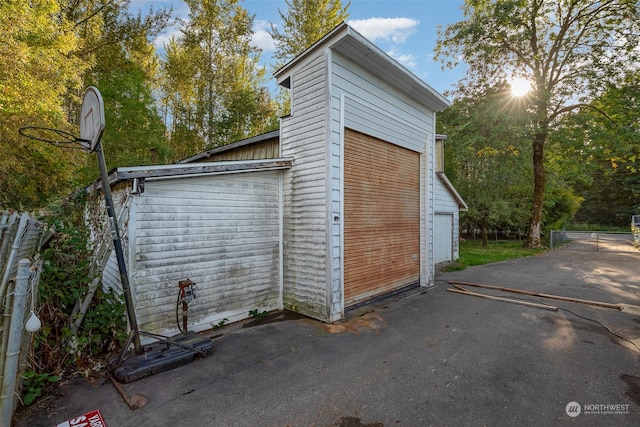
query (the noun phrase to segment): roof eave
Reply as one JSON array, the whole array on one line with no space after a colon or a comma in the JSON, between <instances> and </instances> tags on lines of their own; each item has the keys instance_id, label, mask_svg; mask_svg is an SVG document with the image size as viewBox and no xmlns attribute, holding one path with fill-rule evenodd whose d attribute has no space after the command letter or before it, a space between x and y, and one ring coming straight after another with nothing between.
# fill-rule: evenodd
<instances>
[{"instance_id":1,"label":"roof eave","mask_svg":"<svg viewBox=\"0 0 640 427\"><path fill-rule=\"evenodd\" d=\"M464 200L457 191L444 172L437 172L436 174L458 204L460 211L468 211L468 206Z\"/></svg>"},{"instance_id":2,"label":"roof eave","mask_svg":"<svg viewBox=\"0 0 640 427\"><path fill-rule=\"evenodd\" d=\"M428 100L430 105L436 112L441 111L449 107L451 103L448 99L422 80L400 63L351 27L347 26L348 35L354 38L370 52L374 54L381 63L389 63L395 66L397 78L403 81L407 87L411 87L411 91L406 91L408 95L415 96L417 95Z\"/></svg>"},{"instance_id":3,"label":"roof eave","mask_svg":"<svg viewBox=\"0 0 640 427\"><path fill-rule=\"evenodd\" d=\"M258 170L271 170L286 169L291 167L293 163L293 158L276 158L274 159L265 159L215 162L190 163L131 167L125 167L117 168L115 175L115 180L120 181L143 178L146 179L164 179L191 176L246 172Z\"/></svg>"},{"instance_id":4,"label":"roof eave","mask_svg":"<svg viewBox=\"0 0 640 427\"><path fill-rule=\"evenodd\" d=\"M321 38L305 50L273 73L273 75L276 79L277 83L281 84L281 77L285 78L288 71L301 61L312 52L316 50L321 46L327 43L327 41L335 37L336 34L349 28L347 24L343 21L332 30L327 33Z\"/></svg>"},{"instance_id":5,"label":"roof eave","mask_svg":"<svg viewBox=\"0 0 640 427\"><path fill-rule=\"evenodd\" d=\"M355 40L363 57L374 58L375 62L382 66L391 64L391 70L398 83L399 88L408 95L417 98L436 112L444 110L450 106L450 101L410 71L396 60L383 51L347 24L343 22L295 58L275 72L274 76L279 85L286 81L292 68L302 61L313 52L325 46L339 51L341 44L347 45L349 38Z\"/></svg>"}]
</instances>

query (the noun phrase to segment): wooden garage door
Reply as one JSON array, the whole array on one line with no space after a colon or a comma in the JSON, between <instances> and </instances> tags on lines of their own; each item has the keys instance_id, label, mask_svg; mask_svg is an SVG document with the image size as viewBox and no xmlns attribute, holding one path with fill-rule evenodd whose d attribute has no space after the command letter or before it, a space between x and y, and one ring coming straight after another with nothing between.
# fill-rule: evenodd
<instances>
[{"instance_id":1,"label":"wooden garage door","mask_svg":"<svg viewBox=\"0 0 640 427\"><path fill-rule=\"evenodd\" d=\"M344 287L345 305L351 305L387 292L418 282L420 269L420 154L352 130L345 130L344 209Z\"/></svg>"}]
</instances>

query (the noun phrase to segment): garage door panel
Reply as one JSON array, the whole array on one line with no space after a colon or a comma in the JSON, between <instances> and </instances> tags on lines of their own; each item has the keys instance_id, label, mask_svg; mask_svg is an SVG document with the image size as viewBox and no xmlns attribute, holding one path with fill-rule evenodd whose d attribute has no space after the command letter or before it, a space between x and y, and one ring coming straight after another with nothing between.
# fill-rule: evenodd
<instances>
[{"instance_id":1,"label":"garage door panel","mask_svg":"<svg viewBox=\"0 0 640 427\"><path fill-rule=\"evenodd\" d=\"M437 263L444 262L452 260L453 234L453 214L436 214L434 220L434 262Z\"/></svg>"},{"instance_id":2,"label":"garage door panel","mask_svg":"<svg viewBox=\"0 0 640 427\"><path fill-rule=\"evenodd\" d=\"M420 154L363 134L348 130L345 133L345 282L345 304L349 305L369 298L419 281L420 173Z\"/></svg>"}]
</instances>

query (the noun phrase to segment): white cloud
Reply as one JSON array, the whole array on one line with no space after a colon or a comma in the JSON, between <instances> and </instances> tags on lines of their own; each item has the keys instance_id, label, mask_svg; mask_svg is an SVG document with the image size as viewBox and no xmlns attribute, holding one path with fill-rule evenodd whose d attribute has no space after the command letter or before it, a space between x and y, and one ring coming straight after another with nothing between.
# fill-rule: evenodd
<instances>
[{"instance_id":1,"label":"white cloud","mask_svg":"<svg viewBox=\"0 0 640 427\"><path fill-rule=\"evenodd\" d=\"M415 55L411 54L404 54L399 52L395 50L397 49L393 48L385 53L387 53L390 56L406 67L409 68L416 68L418 64Z\"/></svg>"},{"instance_id":2,"label":"white cloud","mask_svg":"<svg viewBox=\"0 0 640 427\"><path fill-rule=\"evenodd\" d=\"M260 49L264 52L273 52L275 49L275 44L268 31L270 29L270 25L268 21L255 21L253 29L254 33L251 40L251 45ZM172 37L178 37L182 34L178 28L172 27L155 38L154 43L156 49L163 50L165 44L167 44Z\"/></svg>"},{"instance_id":3,"label":"white cloud","mask_svg":"<svg viewBox=\"0 0 640 427\"><path fill-rule=\"evenodd\" d=\"M164 47L169 41L172 37L178 38L181 34L179 29L175 28L170 28L170 29L158 35L153 42L153 43L157 50L164 50Z\"/></svg>"},{"instance_id":4,"label":"white cloud","mask_svg":"<svg viewBox=\"0 0 640 427\"><path fill-rule=\"evenodd\" d=\"M260 49L264 52L273 52L275 49L275 43L270 34L269 35L270 25L269 21L260 20L256 20L253 29L254 33L251 41L251 45Z\"/></svg>"},{"instance_id":5,"label":"white cloud","mask_svg":"<svg viewBox=\"0 0 640 427\"><path fill-rule=\"evenodd\" d=\"M406 67L415 69L419 65L415 55L401 52L397 45L406 42L409 36L416 32L419 21L414 19L399 17L397 18L372 18L348 21L348 24L370 41L384 44L387 54Z\"/></svg>"},{"instance_id":6,"label":"white cloud","mask_svg":"<svg viewBox=\"0 0 640 427\"><path fill-rule=\"evenodd\" d=\"M349 20L348 24L368 39L373 42L380 40L387 40L396 43L404 43L408 37L416 31L419 21L414 19L401 17L395 18L378 18L373 18L354 20Z\"/></svg>"}]
</instances>

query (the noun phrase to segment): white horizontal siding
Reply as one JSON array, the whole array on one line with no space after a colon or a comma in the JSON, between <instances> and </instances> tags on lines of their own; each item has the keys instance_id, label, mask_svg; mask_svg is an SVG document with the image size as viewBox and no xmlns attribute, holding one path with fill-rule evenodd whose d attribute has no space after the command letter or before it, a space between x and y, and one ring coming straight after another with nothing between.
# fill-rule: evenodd
<instances>
[{"instance_id":1,"label":"white horizontal siding","mask_svg":"<svg viewBox=\"0 0 640 427\"><path fill-rule=\"evenodd\" d=\"M295 158L293 166L283 174L284 212L284 257L283 278L284 282L283 299L284 307L322 320L327 320L327 174L327 159L326 68L324 52L319 52L292 70L291 79L292 115L284 119L281 132L282 155Z\"/></svg>"},{"instance_id":2,"label":"white horizontal siding","mask_svg":"<svg viewBox=\"0 0 640 427\"><path fill-rule=\"evenodd\" d=\"M456 201L448 190L444 185L440 179L436 178L434 181L434 208L436 212L441 213L450 213L457 212L459 208Z\"/></svg>"},{"instance_id":3,"label":"white horizontal siding","mask_svg":"<svg viewBox=\"0 0 640 427\"><path fill-rule=\"evenodd\" d=\"M189 307L189 328L195 330L209 329L224 318L232 321L247 317L251 309L269 310L279 308L280 289L279 276L279 242L280 236L279 171L264 171L146 182L144 193L136 197L132 210L135 214L135 233L131 234L135 241L132 279L140 330L163 333L176 331L176 311L179 280L189 279L196 283L196 300Z\"/></svg>"},{"instance_id":4,"label":"white horizontal siding","mask_svg":"<svg viewBox=\"0 0 640 427\"><path fill-rule=\"evenodd\" d=\"M340 116L339 110L340 96L345 95L344 126L418 152L424 152L427 132L434 132L433 113L409 98L407 94L400 93L390 85L343 56L335 53L332 57L332 83L333 87L331 104L333 121Z\"/></svg>"},{"instance_id":5,"label":"white horizontal siding","mask_svg":"<svg viewBox=\"0 0 640 427\"><path fill-rule=\"evenodd\" d=\"M110 254L107 260L106 265L102 273L102 286L103 290L107 291L112 289L118 294L122 294L123 291L119 272L119 268L114 250L110 250Z\"/></svg>"}]
</instances>

